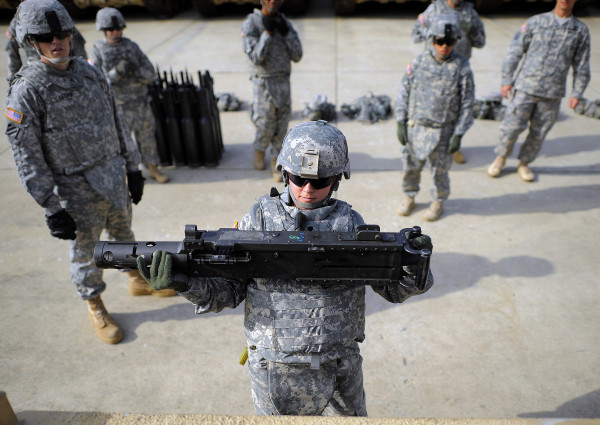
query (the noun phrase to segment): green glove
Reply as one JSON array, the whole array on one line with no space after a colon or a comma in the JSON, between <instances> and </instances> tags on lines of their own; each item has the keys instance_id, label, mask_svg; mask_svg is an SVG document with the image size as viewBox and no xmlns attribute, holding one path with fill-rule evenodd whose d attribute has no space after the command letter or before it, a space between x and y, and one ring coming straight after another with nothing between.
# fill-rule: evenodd
<instances>
[{"instance_id":1,"label":"green glove","mask_svg":"<svg viewBox=\"0 0 600 425\"><path fill-rule=\"evenodd\" d=\"M172 255L165 251L157 250L152 257L152 261L149 271L142 256L137 256L137 262L138 268L141 274L151 287L157 291L165 289L173 289L179 292L184 292L189 289L189 285L187 277L181 273L173 273L172 266Z\"/></svg>"},{"instance_id":2,"label":"green glove","mask_svg":"<svg viewBox=\"0 0 600 425\"><path fill-rule=\"evenodd\" d=\"M449 154L453 154L459 150L460 148L461 143L462 135L455 135L451 137L447 153Z\"/></svg>"},{"instance_id":3,"label":"green glove","mask_svg":"<svg viewBox=\"0 0 600 425\"><path fill-rule=\"evenodd\" d=\"M407 129L405 123L403 122L398 121L397 124L397 136L399 141L402 146L405 146L408 140L407 131Z\"/></svg>"},{"instance_id":4,"label":"green glove","mask_svg":"<svg viewBox=\"0 0 600 425\"><path fill-rule=\"evenodd\" d=\"M417 250L427 249L433 252L433 247L432 243L431 238L427 235L422 234L414 238L410 238L408 232L404 235L406 236L411 247Z\"/></svg>"}]
</instances>

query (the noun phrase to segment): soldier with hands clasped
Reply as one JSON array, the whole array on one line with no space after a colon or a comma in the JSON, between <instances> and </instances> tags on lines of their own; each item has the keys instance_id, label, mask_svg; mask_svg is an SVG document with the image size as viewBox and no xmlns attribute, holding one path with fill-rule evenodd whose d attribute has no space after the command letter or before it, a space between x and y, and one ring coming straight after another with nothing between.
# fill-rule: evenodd
<instances>
[{"instance_id":1,"label":"soldier with hands clasped","mask_svg":"<svg viewBox=\"0 0 600 425\"><path fill-rule=\"evenodd\" d=\"M487 170L490 177L498 177L520 134L529 126L529 132L518 154L519 164L517 170L522 181L531 182L536 178L528 165L536 159L547 134L552 128L558 117L561 99L566 95L566 82L569 68L573 68L573 86L568 102L568 108L576 108L590 80L590 33L586 25L571 14L576 0L557 0L553 11L534 16L528 19L514 36L502 64L502 80L501 95L506 98L512 97L500 125L500 140L495 150L497 157Z\"/></svg>"},{"instance_id":2,"label":"soldier with hands clasped","mask_svg":"<svg viewBox=\"0 0 600 425\"><path fill-rule=\"evenodd\" d=\"M286 279L263 279L241 276L236 280L221 278L203 278L174 274L172 268L172 256L164 251L155 251L150 269L146 271L144 259L138 256L138 267L155 289L173 288L194 304L197 313L219 312L225 308L234 308L245 300L244 326L249 354L248 365L253 400L257 413L263 415L334 415L367 416L359 343L365 339L365 285L336 285L300 284ZM358 226L364 223L363 218L345 202L332 197L343 177L350 178L350 168L346 138L337 128L323 121L299 123L287 133L276 166L287 186L281 194L273 189L269 195L262 196L241 221L240 230L261 231L356 232ZM428 290L434 283L430 273L423 289L418 289L415 283L416 266L405 266L406 275L387 284L371 286L375 292L390 302L398 303ZM418 249L432 249L431 239L423 234L410 242Z\"/></svg>"},{"instance_id":3,"label":"soldier with hands clasped","mask_svg":"<svg viewBox=\"0 0 600 425\"><path fill-rule=\"evenodd\" d=\"M397 136L403 148L402 156L404 167L404 174L402 187L405 197L398 211L399 215L406 216L411 213L415 205L414 199L419 190L422 169L428 161L433 178L432 201L424 216L427 221L436 221L443 212L443 202L448 198L450 191L449 171L452 164L452 155L459 150L463 136L473 123L474 82L468 59L454 53L453 49L462 34L455 18L450 15L437 15L430 29L427 49L412 62L408 66L402 82L396 105Z\"/></svg>"},{"instance_id":4,"label":"soldier with hands clasped","mask_svg":"<svg viewBox=\"0 0 600 425\"><path fill-rule=\"evenodd\" d=\"M261 0L261 8L248 15L242 25L242 34L244 51L252 65L253 99L251 116L256 128L254 144L254 167L258 170L265 170L265 151L270 145L273 156L271 162L271 171L275 181L281 181L281 173L276 172L275 167L277 157L287 130L291 115L291 91L290 82L291 62L299 62L303 54L301 42L297 32L291 23L279 10L283 0Z\"/></svg>"},{"instance_id":5,"label":"soldier with hands clasped","mask_svg":"<svg viewBox=\"0 0 600 425\"><path fill-rule=\"evenodd\" d=\"M142 162L147 168L151 178L160 183L165 183L169 181L168 176L161 172L158 168L159 159L156 136L156 122L151 107L148 85L156 79L156 73L151 62L135 42L123 36L123 31L126 26L125 19L119 10L111 7L106 7L99 10L96 17L96 29L104 33L105 39L94 43L90 62L102 69L112 86L124 119L138 146L142 157Z\"/></svg>"}]
</instances>

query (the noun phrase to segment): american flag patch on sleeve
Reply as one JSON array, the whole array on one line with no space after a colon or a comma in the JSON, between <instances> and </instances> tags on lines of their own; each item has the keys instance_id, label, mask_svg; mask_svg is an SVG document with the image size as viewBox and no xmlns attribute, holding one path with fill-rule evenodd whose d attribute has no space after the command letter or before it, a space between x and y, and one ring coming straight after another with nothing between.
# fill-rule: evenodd
<instances>
[{"instance_id":1,"label":"american flag patch on sleeve","mask_svg":"<svg viewBox=\"0 0 600 425\"><path fill-rule=\"evenodd\" d=\"M23 118L23 114L13 109L7 107L6 114L5 112L5 117L12 121L20 124L22 122Z\"/></svg>"},{"instance_id":2,"label":"american flag patch on sleeve","mask_svg":"<svg viewBox=\"0 0 600 425\"><path fill-rule=\"evenodd\" d=\"M526 33L527 31L527 25L525 22L521 27L521 31L522 33Z\"/></svg>"},{"instance_id":3,"label":"american flag patch on sleeve","mask_svg":"<svg viewBox=\"0 0 600 425\"><path fill-rule=\"evenodd\" d=\"M410 63L409 62L406 68L406 73L409 75L411 75L413 71L412 68L412 64Z\"/></svg>"},{"instance_id":4,"label":"american flag patch on sleeve","mask_svg":"<svg viewBox=\"0 0 600 425\"><path fill-rule=\"evenodd\" d=\"M422 13L418 15L418 20L421 26L425 25L425 18L423 14Z\"/></svg>"},{"instance_id":5,"label":"american flag patch on sleeve","mask_svg":"<svg viewBox=\"0 0 600 425\"><path fill-rule=\"evenodd\" d=\"M5 34L6 34L6 37L10 40L12 40L13 36L12 34L8 29Z\"/></svg>"}]
</instances>

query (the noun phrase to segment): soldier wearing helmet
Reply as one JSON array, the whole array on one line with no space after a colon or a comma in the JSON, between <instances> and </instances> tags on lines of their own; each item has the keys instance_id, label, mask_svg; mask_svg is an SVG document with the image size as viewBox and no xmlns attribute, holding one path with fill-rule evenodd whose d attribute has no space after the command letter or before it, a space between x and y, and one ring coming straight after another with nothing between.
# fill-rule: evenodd
<instances>
[{"instance_id":1,"label":"soldier wearing helmet","mask_svg":"<svg viewBox=\"0 0 600 425\"><path fill-rule=\"evenodd\" d=\"M71 241L71 279L80 297L87 302L89 317L97 336L106 343L114 344L122 340L122 332L106 309L100 296L106 287L101 270L95 267L93 259L94 246L103 230L107 231L110 237L119 240L133 240L134 235L131 229L131 202L139 203L143 190L143 179L139 166L139 153L122 120L111 88L101 72L81 58L70 56L70 36L74 29L73 22L64 7L56 0L27 0L18 7L16 32L19 42L30 42L39 53L39 59L29 61L13 78L7 94L6 105L7 135L20 179L26 190L45 211L46 221L52 236Z\"/></svg>"},{"instance_id":2,"label":"soldier wearing helmet","mask_svg":"<svg viewBox=\"0 0 600 425\"><path fill-rule=\"evenodd\" d=\"M413 42L417 43L425 41L429 38L429 30L437 15L453 15L459 23L461 36L457 41L453 49L455 53L457 53L468 59L471 59L472 47L481 48L485 46L486 38L484 25L472 3L464 0L434 0L423 13L419 14L412 31L412 36ZM461 151L459 150L454 153L454 161L458 163L465 163L466 159Z\"/></svg>"},{"instance_id":3,"label":"soldier wearing helmet","mask_svg":"<svg viewBox=\"0 0 600 425\"><path fill-rule=\"evenodd\" d=\"M27 62L28 58L39 59L39 52L35 49L33 45L28 42L19 42L16 35L17 15L15 14L8 27L4 47L7 53L8 81L20 69L23 64ZM85 48L85 40L79 31L74 26L73 32L70 36L71 50L69 55L81 57L87 60L87 54Z\"/></svg>"},{"instance_id":4,"label":"soldier wearing helmet","mask_svg":"<svg viewBox=\"0 0 600 425\"><path fill-rule=\"evenodd\" d=\"M194 304L197 313L218 312L227 307L234 308L245 300L245 331L248 349L248 363L252 394L256 412L261 415L338 415L367 416L359 343L365 339L365 286L339 286L303 285L279 279L241 279L236 281L222 278L164 277L152 274L145 276L155 289L176 288L180 294ZM346 138L337 128L323 121L299 123L287 133L277 160L277 169L282 172L286 187L282 194L272 188L271 193L260 198L243 218L240 225L241 230L270 231L291 231L295 230L353 232L365 221L348 203L331 197L343 178L351 177ZM390 302L397 303L428 290L434 282L431 274L422 292L414 286L414 271L406 267L408 275L389 285L371 287L375 292ZM166 258L169 254L163 251L160 255L154 253L151 270L167 267ZM425 235L417 244L431 247L431 240ZM138 262L140 270L146 273L141 256Z\"/></svg>"},{"instance_id":5,"label":"soldier wearing helmet","mask_svg":"<svg viewBox=\"0 0 600 425\"><path fill-rule=\"evenodd\" d=\"M450 15L437 15L429 30L429 47L411 63L407 67L397 100L396 117L398 125L397 136L403 148L402 154L404 166L403 189L405 196L397 213L403 216L409 215L415 207L414 199L419 190L421 172L427 161L431 168L434 184L431 195L432 201L424 216L426 221L436 221L443 213L443 204L450 194L450 185L449 172L452 162L452 155L459 150L462 137L473 123L474 79L467 59L455 53L453 49L461 34L457 21Z\"/></svg>"},{"instance_id":6,"label":"soldier wearing helmet","mask_svg":"<svg viewBox=\"0 0 600 425\"><path fill-rule=\"evenodd\" d=\"M303 53L300 39L293 25L279 10L283 0L261 0L261 9L256 9L246 17L242 25L242 35L244 51L250 61L252 70L251 77L253 84L253 99L251 117L256 129L254 144L254 167L258 170L265 170L265 151L270 147L273 154L271 161L271 171L275 181L281 181L281 174L275 170L277 155L281 148L283 139L287 131L291 113L290 77L291 63L300 61Z\"/></svg>"},{"instance_id":7,"label":"soldier wearing helmet","mask_svg":"<svg viewBox=\"0 0 600 425\"><path fill-rule=\"evenodd\" d=\"M119 10L111 7L105 7L98 11L96 17L96 30L104 32L104 40L95 41L90 61L102 70L111 83L125 122L132 133L142 156L142 163L147 167L150 178L160 183L166 183L169 179L158 167L159 160L156 136L156 120L151 108L148 90L148 85L156 79L156 75L153 65L135 42L123 36L123 31L126 26L125 19Z\"/></svg>"}]
</instances>

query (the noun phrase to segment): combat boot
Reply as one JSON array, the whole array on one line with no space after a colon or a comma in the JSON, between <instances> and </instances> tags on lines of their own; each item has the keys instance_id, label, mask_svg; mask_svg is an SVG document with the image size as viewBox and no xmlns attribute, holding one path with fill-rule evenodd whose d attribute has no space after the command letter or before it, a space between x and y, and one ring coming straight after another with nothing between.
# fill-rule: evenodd
<instances>
[{"instance_id":1,"label":"combat boot","mask_svg":"<svg viewBox=\"0 0 600 425\"><path fill-rule=\"evenodd\" d=\"M95 298L86 300L88 308L88 316L97 335L103 342L110 344L116 344L122 340L123 336L121 331L110 314L107 311L100 296Z\"/></svg>"},{"instance_id":2,"label":"combat boot","mask_svg":"<svg viewBox=\"0 0 600 425\"><path fill-rule=\"evenodd\" d=\"M168 297L177 295L177 292L171 289L166 289L157 291L151 287L141 275L138 270L127 271L129 278L129 294L133 296L138 296L151 295L161 297Z\"/></svg>"},{"instance_id":3,"label":"combat boot","mask_svg":"<svg viewBox=\"0 0 600 425\"><path fill-rule=\"evenodd\" d=\"M457 164L462 164L466 162L466 159L463 153L459 150L460 151L456 151L453 155L454 162L459 163Z\"/></svg>"},{"instance_id":4,"label":"combat boot","mask_svg":"<svg viewBox=\"0 0 600 425\"><path fill-rule=\"evenodd\" d=\"M415 206L414 197L409 196L405 196L405 198L401 204L397 211L398 215L404 216L408 216L411 213Z\"/></svg>"},{"instance_id":5,"label":"combat boot","mask_svg":"<svg viewBox=\"0 0 600 425\"><path fill-rule=\"evenodd\" d=\"M520 162L517 171L521 179L526 182L530 182L534 181L535 177L535 175L531 170L526 163L522 162Z\"/></svg>"},{"instance_id":6,"label":"combat boot","mask_svg":"<svg viewBox=\"0 0 600 425\"><path fill-rule=\"evenodd\" d=\"M492 177L496 177L500 176L502 169L505 165L506 159L505 157L497 156L497 157L488 169L488 174Z\"/></svg>"},{"instance_id":7,"label":"combat boot","mask_svg":"<svg viewBox=\"0 0 600 425\"><path fill-rule=\"evenodd\" d=\"M277 161L277 157L273 157L271 160L271 170L273 178L274 181L278 182L282 182L283 178L282 173L277 171L276 168Z\"/></svg>"},{"instance_id":8,"label":"combat boot","mask_svg":"<svg viewBox=\"0 0 600 425\"><path fill-rule=\"evenodd\" d=\"M443 211L443 201L433 201L430 205L428 209L426 211L423 218L426 221L435 221L442 215Z\"/></svg>"},{"instance_id":9,"label":"combat boot","mask_svg":"<svg viewBox=\"0 0 600 425\"><path fill-rule=\"evenodd\" d=\"M154 180L159 183L165 183L169 181L169 177L159 171L157 165L153 164L148 164L147 166L149 173L150 178Z\"/></svg>"},{"instance_id":10,"label":"combat boot","mask_svg":"<svg viewBox=\"0 0 600 425\"><path fill-rule=\"evenodd\" d=\"M264 170L265 168L265 151L255 150L254 153L254 168L257 170Z\"/></svg>"}]
</instances>

